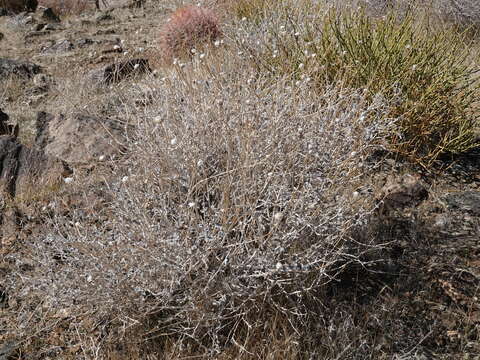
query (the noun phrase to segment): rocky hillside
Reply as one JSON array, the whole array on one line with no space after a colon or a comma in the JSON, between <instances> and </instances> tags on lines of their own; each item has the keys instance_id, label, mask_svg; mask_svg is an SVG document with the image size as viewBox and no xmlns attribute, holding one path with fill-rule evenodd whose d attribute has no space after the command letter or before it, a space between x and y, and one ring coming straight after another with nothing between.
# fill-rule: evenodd
<instances>
[{"instance_id":1,"label":"rocky hillside","mask_svg":"<svg viewBox=\"0 0 480 360\"><path fill-rule=\"evenodd\" d=\"M122 1L81 2L0 0L0 360L33 359L472 359L480 357L480 141L478 69L480 6L468 0L407 2L367 1L314 1L216 0L191 5L180 1Z\"/></svg>"}]
</instances>

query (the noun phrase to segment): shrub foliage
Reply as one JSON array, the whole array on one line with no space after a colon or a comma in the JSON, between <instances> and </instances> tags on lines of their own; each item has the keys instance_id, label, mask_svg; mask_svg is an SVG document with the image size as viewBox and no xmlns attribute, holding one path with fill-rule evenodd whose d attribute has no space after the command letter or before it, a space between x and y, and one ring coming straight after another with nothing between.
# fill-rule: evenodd
<instances>
[{"instance_id":1,"label":"shrub foliage","mask_svg":"<svg viewBox=\"0 0 480 360\"><path fill-rule=\"evenodd\" d=\"M411 14L400 19L392 15L382 18L372 18L362 13L341 12L331 11L326 17L311 23L299 23L286 17L283 27L289 31L272 30L271 43L263 57L258 57L259 66L272 73L286 73L298 78L306 74L316 82L319 90L329 84L339 82L348 87L366 88L372 96L380 92L397 104L391 112L391 117L401 117L401 131L390 136L390 149L428 166L442 154L463 152L478 145L475 141L475 130L478 125L478 117L475 113L475 104L478 96L479 84L475 76L475 71L467 61L468 49L463 37L450 29L436 30L428 26L427 22L415 21Z\"/></svg>"}]
</instances>

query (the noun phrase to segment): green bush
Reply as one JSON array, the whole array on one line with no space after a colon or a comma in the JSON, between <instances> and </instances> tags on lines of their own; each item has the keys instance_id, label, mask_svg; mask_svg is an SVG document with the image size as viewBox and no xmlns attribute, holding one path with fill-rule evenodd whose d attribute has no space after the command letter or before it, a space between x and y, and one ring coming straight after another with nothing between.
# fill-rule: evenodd
<instances>
[{"instance_id":1,"label":"green bush","mask_svg":"<svg viewBox=\"0 0 480 360\"><path fill-rule=\"evenodd\" d=\"M257 63L272 73L288 73L299 78L310 77L320 89L329 84L339 82L346 87L367 89L372 99L380 93L395 103L390 116L400 118L400 131L389 138L390 149L426 166L431 165L441 154L463 152L477 146L474 133L479 120L474 111L475 100L478 95L479 85L475 77L475 72L466 60L469 51L463 36L450 29L435 30L425 21L416 21L411 14L400 19L392 15L378 19L369 17L363 13L337 12L332 10L323 18L309 24L298 23L290 18L282 31L273 31L270 35L273 40L262 60Z\"/></svg>"}]
</instances>

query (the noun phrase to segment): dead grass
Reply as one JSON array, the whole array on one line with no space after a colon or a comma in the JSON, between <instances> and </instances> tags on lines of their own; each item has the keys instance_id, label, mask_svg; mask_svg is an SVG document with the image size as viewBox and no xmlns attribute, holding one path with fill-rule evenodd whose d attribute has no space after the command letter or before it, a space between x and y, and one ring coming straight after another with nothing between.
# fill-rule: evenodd
<instances>
[{"instance_id":1,"label":"dead grass","mask_svg":"<svg viewBox=\"0 0 480 360\"><path fill-rule=\"evenodd\" d=\"M52 8L55 14L62 15L76 15L81 14L87 11L95 9L95 5L94 0L39 0L39 4L40 6Z\"/></svg>"}]
</instances>

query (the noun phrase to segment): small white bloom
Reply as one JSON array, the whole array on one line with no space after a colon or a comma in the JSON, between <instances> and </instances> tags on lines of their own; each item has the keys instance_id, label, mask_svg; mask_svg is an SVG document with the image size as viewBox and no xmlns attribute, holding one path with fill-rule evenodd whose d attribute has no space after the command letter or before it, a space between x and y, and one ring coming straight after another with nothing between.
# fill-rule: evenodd
<instances>
[{"instance_id":1,"label":"small white bloom","mask_svg":"<svg viewBox=\"0 0 480 360\"><path fill-rule=\"evenodd\" d=\"M247 99L245 102L248 106L250 104L250 100Z\"/></svg>"},{"instance_id":2,"label":"small white bloom","mask_svg":"<svg viewBox=\"0 0 480 360\"><path fill-rule=\"evenodd\" d=\"M412 71L415 71L417 67L417 65L413 65L412 67Z\"/></svg>"},{"instance_id":3,"label":"small white bloom","mask_svg":"<svg viewBox=\"0 0 480 360\"><path fill-rule=\"evenodd\" d=\"M194 48L192 48L191 51L192 54L196 54L197 52L198 51Z\"/></svg>"},{"instance_id":4,"label":"small white bloom","mask_svg":"<svg viewBox=\"0 0 480 360\"><path fill-rule=\"evenodd\" d=\"M140 66L140 64L135 64L134 66L134 70L138 69Z\"/></svg>"},{"instance_id":5,"label":"small white bloom","mask_svg":"<svg viewBox=\"0 0 480 360\"><path fill-rule=\"evenodd\" d=\"M122 48L118 45L114 45L113 48L114 50L118 50Z\"/></svg>"},{"instance_id":6,"label":"small white bloom","mask_svg":"<svg viewBox=\"0 0 480 360\"><path fill-rule=\"evenodd\" d=\"M282 24L280 27L280 30L284 30L285 28L284 24L283 26Z\"/></svg>"},{"instance_id":7,"label":"small white bloom","mask_svg":"<svg viewBox=\"0 0 480 360\"><path fill-rule=\"evenodd\" d=\"M302 63L301 62L298 66L299 69L303 69L304 68L304 64Z\"/></svg>"},{"instance_id":8,"label":"small white bloom","mask_svg":"<svg viewBox=\"0 0 480 360\"><path fill-rule=\"evenodd\" d=\"M282 263L278 262L276 265L276 270L278 271L282 270L283 266Z\"/></svg>"},{"instance_id":9,"label":"small white bloom","mask_svg":"<svg viewBox=\"0 0 480 360\"><path fill-rule=\"evenodd\" d=\"M237 54L240 56L244 55L243 54L242 50L241 52L240 50Z\"/></svg>"},{"instance_id":10,"label":"small white bloom","mask_svg":"<svg viewBox=\"0 0 480 360\"><path fill-rule=\"evenodd\" d=\"M297 80L299 81L296 81L295 85L296 83L296 86L300 86L301 85L301 81Z\"/></svg>"},{"instance_id":11,"label":"small white bloom","mask_svg":"<svg viewBox=\"0 0 480 360\"><path fill-rule=\"evenodd\" d=\"M76 222L75 225L77 227L81 226L80 225L80 222Z\"/></svg>"},{"instance_id":12,"label":"small white bloom","mask_svg":"<svg viewBox=\"0 0 480 360\"><path fill-rule=\"evenodd\" d=\"M360 194L358 193L360 192L355 191L352 195L354 199L358 198Z\"/></svg>"},{"instance_id":13,"label":"small white bloom","mask_svg":"<svg viewBox=\"0 0 480 360\"><path fill-rule=\"evenodd\" d=\"M71 177L66 177L68 178L64 178L64 182L67 184L72 183L74 179Z\"/></svg>"},{"instance_id":14,"label":"small white bloom","mask_svg":"<svg viewBox=\"0 0 480 360\"><path fill-rule=\"evenodd\" d=\"M245 17L244 17L240 20L244 22L248 19Z\"/></svg>"},{"instance_id":15,"label":"small white bloom","mask_svg":"<svg viewBox=\"0 0 480 360\"><path fill-rule=\"evenodd\" d=\"M170 143L173 147L174 146L177 144L177 140L178 139L175 138L171 139Z\"/></svg>"},{"instance_id":16,"label":"small white bloom","mask_svg":"<svg viewBox=\"0 0 480 360\"><path fill-rule=\"evenodd\" d=\"M99 155L99 161L104 161L105 159L105 155L101 155L100 157Z\"/></svg>"},{"instance_id":17,"label":"small white bloom","mask_svg":"<svg viewBox=\"0 0 480 360\"><path fill-rule=\"evenodd\" d=\"M300 33L299 32L295 32L294 36L296 37L300 36Z\"/></svg>"},{"instance_id":18,"label":"small white bloom","mask_svg":"<svg viewBox=\"0 0 480 360\"><path fill-rule=\"evenodd\" d=\"M126 51L124 52L123 53L124 57L125 56L129 54L129 53L130 52Z\"/></svg>"},{"instance_id":19,"label":"small white bloom","mask_svg":"<svg viewBox=\"0 0 480 360\"><path fill-rule=\"evenodd\" d=\"M221 46L220 45L220 41L218 40L217 40L214 42L214 46L217 47Z\"/></svg>"},{"instance_id":20,"label":"small white bloom","mask_svg":"<svg viewBox=\"0 0 480 360\"><path fill-rule=\"evenodd\" d=\"M88 283L92 282L92 276L90 275L88 275L86 280L88 281L86 282L90 282Z\"/></svg>"},{"instance_id":21,"label":"small white bloom","mask_svg":"<svg viewBox=\"0 0 480 360\"><path fill-rule=\"evenodd\" d=\"M282 220L284 216L282 212L278 212L274 214L274 220L277 224L278 223Z\"/></svg>"},{"instance_id":22,"label":"small white bloom","mask_svg":"<svg viewBox=\"0 0 480 360\"><path fill-rule=\"evenodd\" d=\"M194 202L189 202L188 205L191 209L192 208L197 204Z\"/></svg>"},{"instance_id":23,"label":"small white bloom","mask_svg":"<svg viewBox=\"0 0 480 360\"><path fill-rule=\"evenodd\" d=\"M203 164L203 160L198 160L197 163L197 167L201 167Z\"/></svg>"},{"instance_id":24,"label":"small white bloom","mask_svg":"<svg viewBox=\"0 0 480 360\"><path fill-rule=\"evenodd\" d=\"M199 56L200 59L202 59L207 55L205 53L201 53Z\"/></svg>"},{"instance_id":25,"label":"small white bloom","mask_svg":"<svg viewBox=\"0 0 480 360\"><path fill-rule=\"evenodd\" d=\"M140 52L144 52L142 51L146 50L142 47L138 48L139 53Z\"/></svg>"},{"instance_id":26,"label":"small white bloom","mask_svg":"<svg viewBox=\"0 0 480 360\"><path fill-rule=\"evenodd\" d=\"M160 116L156 116L153 118L153 122L156 124L160 124L162 121L162 117Z\"/></svg>"},{"instance_id":27,"label":"small white bloom","mask_svg":"<svg viewBox=\"0 0 480 360\"><path fill-rule=\"evenodd\" d=\"M317 54L316 53L312 53L310 56L311 58L315 58Z\"/></svg>"},{"instance_id":28,"label":"small white bloom","mask_svg":"<svg viewBox=\"0 0 480 360\"><path fill-rule=\"evenodd\" d=\"M127 176L122 177L122 181L121 179L122 183L126 183L128 181L129 177Z\"/></svg>"}]
</instances>

